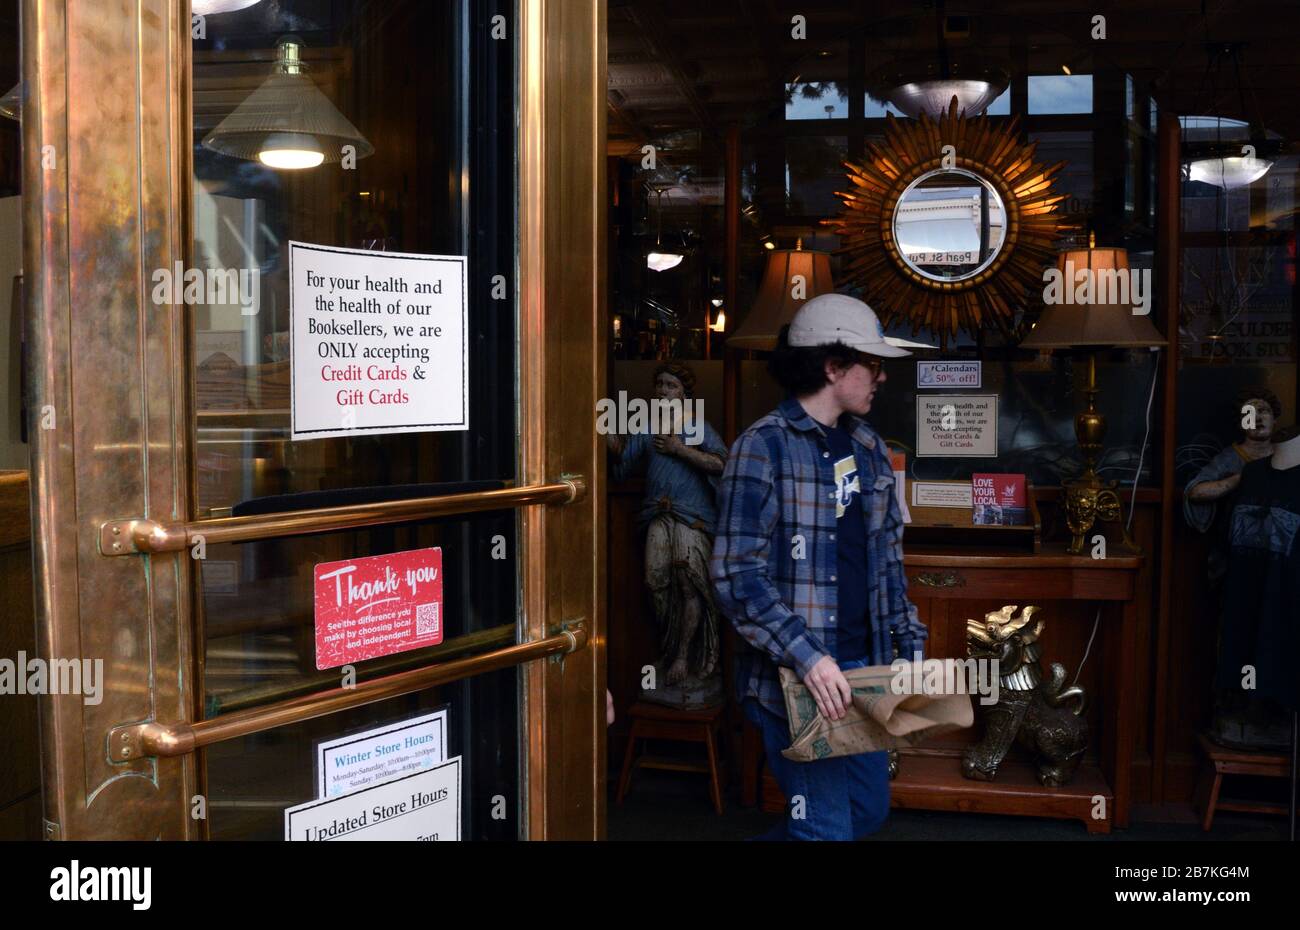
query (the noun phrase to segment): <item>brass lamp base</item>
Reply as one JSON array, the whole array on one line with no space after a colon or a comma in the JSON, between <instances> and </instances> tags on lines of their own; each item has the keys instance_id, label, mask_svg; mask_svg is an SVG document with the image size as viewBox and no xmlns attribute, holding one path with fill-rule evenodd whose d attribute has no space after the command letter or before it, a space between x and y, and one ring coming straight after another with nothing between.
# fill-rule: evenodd
<instances>
[{"instance_id":1,"label":"brass lamp base","mask_svg":"<svg viewBox=\"0 0 1300 930\"><path fill-rule=\"evenodd\" d=\"M1132 540L1123 521L1123 510L1117 490L1117 482L1103 482L1096 473L1096 463L1102 452L1106 426L1105 418L1096 406L1096 398L1099 393L1096 374L1096 351L1089 353L1086 392L1087 401L1086 408L1075 417L1076 438L1085 462L1084 473L1077 479L1063 482L1067 523L1073 538L1067 552L1077 555L1083 552L1086 535L1098 521L1119 524L1124 548L1139 555L1142 551Z\"/></svg>"},{"instance_id":2,"label":"brass lamp base","mask_svg":"<svg viewBox=\"0 0 1300 930\"><path fill-rule=\"evenodd\" d=\"M1118 524L1122 535L1122 545L1133 554L1141 554L1142 550L1132 540L1123 519L1123 510L1115 482L1103 482L1094 474L1089 473L1076 480L1063 482L1067 524L1073 538L1067 552L1081 555L1085 546L1085 536L1098 522Z\"/></svg>"}]
</instances>

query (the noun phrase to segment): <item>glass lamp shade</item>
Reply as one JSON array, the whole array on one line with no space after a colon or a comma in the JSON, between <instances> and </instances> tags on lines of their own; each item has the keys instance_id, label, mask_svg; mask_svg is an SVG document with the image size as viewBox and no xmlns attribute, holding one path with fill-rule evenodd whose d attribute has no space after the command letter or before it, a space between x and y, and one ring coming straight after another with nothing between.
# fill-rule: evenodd
<instances>
[{"instance_id":1,"label":"glass lamp shade","mask_svg":"<svg viewBox=\"0 0 1300 930\"><path fill-rule=\"evenodd\" d=\"M199 15L208 15L239 11L255 5L262 0L192 0L192 13Z\"/></svg>"},{"instance_id":2,"label":"glass lamp shade","mask_svg":"<svg viewBox=\"0 0 1300 930\"><path fill-rule=\"evenodd\" d=\"M0 115L21 122L21 99L22 85L20 81L0 98Z\"/></svg>"},{"instance_id":3,"label":"glass lamp shade","mask_svg":"<svg viewBox=\"0 0 1300 930\"><path fill-rule=\"evenodd\" d=\"M1005 85L1000 86L983 80L937 79L902 84L885 91L885 99L901 112L912 118L918 118L922 112L934 117L946 111L955 96L958 101L958 109L972 116L983 113L1005 90Z\"/></svg>"},{"instance_id":4,"label":"glass lamp shade","mask_svg":"<svg viewBox=\"0 0 1300 930\"><path fill-rule=\"evenodd\" d=\"M1273 157L1283 148L1278 137L1243 120L1209 115L1187 115L1180 118L1187 179L1230 190L1246 187L1263 177L1274 165Z\"/></svg>"},{"instance_id":5,"label":"glass lamp shade","mask_svg":"<svg viewBox=\"0 0 1300 930\"><path fill-rule=\"evenodd\" d=\"M936 60L919 66L912 63L888 65L876 71L867 82L871 95L877 99L891 104L903 114L916 119L924 112L933 118L947 112L954 97L958 100L958 109L971 117L983 113L1009 86L1009 75L995 64L980 61L969 55L959 55L943 70Z\"/></svg>"},{"instance_id":6,"label":"glass lamp shade","mask_svg":"<svg viewBox=\"0 0 1300 930\"><path fill-rule=\"evenodd\" d=\"M1165 345L1166 341L1147 315L1134 314L1132 302L1096 302L1090 299L1098 293L1098 283L1108 277L1113 281L1120 274L1129 275L1129 262L1126 248L1092 248L1060 252L1057 266L1063 285L1073 295L1080 280L1079 273L1084 270L1092 276L1089 291L1090 301L1081 303L1066 302L1049 304L1030 333L1020 344L1021 348L1044 350L1080 347L1122 347L1135 348ZM1115 290L1107 287L1105 296L1115 296ZM1126 284L1125 293L1132 295Z\"/></svg>"},{"instance_id":7,"label":"glass lamp shade","mask_svg":"<svg viewBox=\"0 0 1300 930\"><path fill-rule=\"evenodd\" d=\"M303 168L325 163L338 163L344 158L345 147L352 146L358 159L372 155L375 149L315 85L305 73L299 54L301 46L292 40L280 42L275 72L202 140L203 147L229 156L249 160L258 160L272 167Z\"/></svg>"},{"instance_id":8,"label":"glass lamp shade","mask_svg":"<svg viewBox=\"0 0 1300 930\"><path fill-rule=\"evenodd\" d=\"M780 329L790 322L806 300L834 290L828 253L808 250L774 250L769 253L767 267L756 298L742 325L727 341L728 348L769 351L775 348ZM794 279L802 275L802 286Z\"/></svg>"},{"instance_id":9,"label":"glass lamp shade","mask_svg":"<svg viewBox=\"0 0 1300 930\"><path fill-rule=\"evenodd\" d=\"M1273 167L1273 162L1268 159L1255 157L1232 156L1228 157L1212 157L1193 160L1188 165L1188 179L1213 185L1226 190L1237 189L1248 186L1263 177Z\"/></svg>"},{"instance_id":10,"label":"glass lamp shade","mask_svg":"<svg viewBox=\"0 0 1300 930\"><path fill-rule=\"evenodd\" d=\"M647 267L651 270L658 272L666 271L676 267L683 261L684 257L682 254L674 253L665 253L654 251L647 254Z\"/></svg>"}]
</instances>

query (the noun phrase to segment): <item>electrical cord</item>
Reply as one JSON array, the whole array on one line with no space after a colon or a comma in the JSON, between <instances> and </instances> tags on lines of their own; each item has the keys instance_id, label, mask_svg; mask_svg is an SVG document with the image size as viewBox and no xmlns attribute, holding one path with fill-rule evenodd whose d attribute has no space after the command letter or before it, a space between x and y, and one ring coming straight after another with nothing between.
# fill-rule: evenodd
<instances>
[{"instance_id":1,"label":"electrical cord","mask_svg":"<svg viewBox=\"0 0 1300 930\"><path fill-rule=\"evenodd\" d=\"M1157 351L1146 411L1145 431L1137 466L1132 480L1129 512L1126 524L1126 532L1131 530L1136 501L1136 489L1142 468L1151 430L1151 412L1158 379L1160 355ZM1101 620L1101 609L1099 606L1084 654L1078 666L1072 685L1077 683L1092 647Z\"/></svg>"},{"instance_id":2,"label":"electrical cord","mask_svg":"<svg viewBox=\"0 0 1300 930\"><path fill-rule=\"evenodd\" d=\"M1136 488L1140 475L1149 439L1151 427L1151 412L1158 379L1160 356L1158 350L1155 354L1155 361L1146 412L1145 431L1137 468L1134 474L1131 491L1129 514L1126 524L1126 531L1130 531L1135 510L1136 498Z\"/></svg>"}]
</instances>

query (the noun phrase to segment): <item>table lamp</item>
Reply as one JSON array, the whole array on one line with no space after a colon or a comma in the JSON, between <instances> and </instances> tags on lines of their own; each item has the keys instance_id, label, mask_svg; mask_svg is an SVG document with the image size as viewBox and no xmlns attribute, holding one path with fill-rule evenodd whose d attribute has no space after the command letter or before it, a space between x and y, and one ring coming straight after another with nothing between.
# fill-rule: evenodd
<instances>
[{"instance_id":1,"label":"table lamp","mask_svg":"<svg viewBox=\"0 0 1300 930\"><path fill-rule=\"evenodd\" d=\"M775 348L781 327L790 322L803 303L821 294L834 292L829 253L802 249L801 239L796 249L776 249L769 252L767 267L756 298L744 322L726 344L729 349L769 351ZM795 276L802 276L802 284Z\"/></svg>"},{"instance_id":2,"label":"table lamp","mask_svg":"<svg viewBox=\"0 0 1300 930\"><path fill-rule=\"evenodd\" d=\"M1097 520L1120 523L1124 545L1133 551L1140 551L1132 541L1123 522L1116 482L1103 482L1096 473L1096 463L1102 451L1106 427L1105 418L1097 408L1096 354L1100 348L1148 348L1167 344L1147 315L1135 313L1130 299L1118 300L1117 296L1131 297L1129 261L1125 248L1097 248L1093 237L1088 248L1063 251L1057 260L1063 286L1072 296L1077 286L1087 280L1089 302L1048 304L1029 335L1020 344L1022 348L1042 350L1088 348L1087 407L1075 417L1076 438L1086 466L1079 478L1063 482L1067 520L1072 537L1068 551L1074 555L1083 552L1085 534ZM1121 274L1126 278L1122 292L1113 286L1101 290L1099 283L1115 284ZM1106 302L1094 302L1099 294L1107 298ZM1087 279L1078 277L1080 271L1087 271Z\"/></svg>"}]
</instances>

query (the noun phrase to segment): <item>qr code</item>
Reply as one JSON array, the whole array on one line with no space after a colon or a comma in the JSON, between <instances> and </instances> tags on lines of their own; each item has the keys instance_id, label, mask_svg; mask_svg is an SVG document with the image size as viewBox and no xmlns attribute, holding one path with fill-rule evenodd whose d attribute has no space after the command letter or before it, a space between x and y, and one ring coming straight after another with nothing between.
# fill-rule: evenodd
<instances>
[{"instance_id":1,"label":"qr code","mask_svg":"<svg viewBox=\"0 0 1300 930\"><path fill-rule=\"evenodd\" d=\"M416 606L416 636L437 635L440 631L440 605L435 603Z\"/></svg>"}]
</instances>

